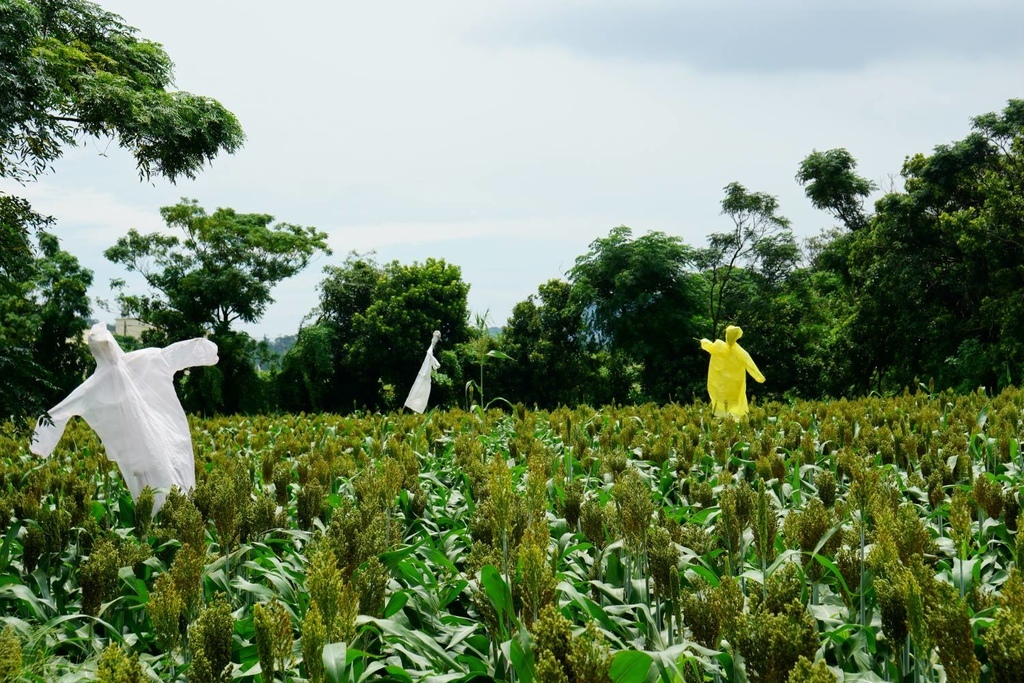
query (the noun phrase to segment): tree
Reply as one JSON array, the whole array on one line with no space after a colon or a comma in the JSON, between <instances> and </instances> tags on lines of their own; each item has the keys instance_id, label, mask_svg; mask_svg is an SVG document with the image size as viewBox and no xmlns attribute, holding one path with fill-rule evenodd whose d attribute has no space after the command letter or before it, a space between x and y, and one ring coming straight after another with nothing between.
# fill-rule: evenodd
<instances>
[{"instance_id":1,"label":"tree","mask_svg":"<svg viewBox=\"0 0 1024 683\"><path fill-rule=\"evenodd\" d=\"M398 408L414 380L434 330L442 332L437 355L442 366L434 381L431 404L452 404L457 398L453 388L461 379L461 364L453 350L468 340L466 297L470 286L463 282L459 267L432 258L423 263L401 264L397 260L381 266L369 256L352 253L341 265L325 267L326 278L320 283L320 304L314 312L316 323L300 330L297 343L283 359L279 391L292 409L335 410Z\"/></svg>"},{"instance_id":2,"label":"tree","mask_svg":"<svg viewBox=\"0 0 1024 683\"><path fill-rule=\"evenodd\" d=\"M181 230L182 238L166 233L139 234L134 228L103 253L107 259L141 275L151 290L145 295L126 294L126 283L118 279L113 283L120 293L118 299L124 312L157 327L172 341L211 331L225 333L236 321L256 323L273 300L271 293L273 286L303 270L316 253L329 253L327 234L310 227L279 223L271 227L273 216L262 214L238 214L232 209L220 208L210 215L193 200L184 200L176 205L159 209L169 228Z\"/></svg>"},{"instance_id":3,"label":"tree","mask_svg":"<svg viewBox=\"0 0 1024 683\"><path fill-rule=\"evenodd\" d=\"M238 411L247 395L245 387L255 381L255 369L252 361L255 341L231 329L234 322L256 323L273 300L271 293L275 285L301 271L317 253L329 253L326 234L310 227L281 223L272 226L273 217L265 214L240 214L231 209L220 208L210 215L193 200L185 200L174 206L161 208L161 214L169 228L180 230L182 236L163 233L140 234L133 229L104 252L107 259L141 275L151 291L144 294L129 294L124 280L114 281L123 315L133 316L156 327L149 340L162 344L211 333L211 337L221 348L219 365L190 373L190 384L203 384L203 410Z\"/></svg>"},{"instance_id":4,"label":"tree","mask_svg":"<svg viewBox=\"0 0 1024 683\"><path fill-rule=\"evenodd\" d=\"M338 347L338 339L334 328L327 324L320 323L300 328L295 343L284 355L281 362L281 370L275 378L275 383L278 402L280 409L291 412L312 412L335 409L343 402L335 390L339 368L336 354Z\"/></svg>"},{"instance_id":5,"label":"tree","mask_svg":"<svg viewBox=\"0 0 1024 683\"><path fill-rule=\"evenodd\" d=\"M796 178L799 183L805 187L805 193L815 208L829 212L852 232L867 226L868 217L865 213L863 206L864 199L877 188L875 184L855 173L856 161L846 149L839 148L820 152L815 150L801 162Z\"/></svg>"},{"instance_id":6,"label":"tree","mask_svg":"<svg viewBox=\"0 0 1024 683\"><path fill-rule=\"evenodd\" d=\"M365 311L373 301L377 288L384 274L382 267L373 260L372 255L362 256L352 251L341 266L325 266L324 271L327 276L319 285L320 292L319 321L327 323L340 330L352 329L356 315Z\"/></svg>"},{"instance_id":7,"label":"tree","mask_svg":"<svg viewBox=\"0 0 1024 683\"><path fill-rule=\"evenodd\" d=\"M857 162L846 149L839 148L821 152L815 150L801 162L796 177L814 207L827 212L841 222L807 241L809 268L803 279L808 297L800 329L810 341L800 358L802 367L800 389L803 396L840 396L865 391L868 385L864 369L875 367L872 353L880 348L876 341L880 335L862 328L864 317L858 314L861 305L859 287L851 272L851 253L855 242L870 229L873 217L864 207L864 201L877 187L874 183L856 174Z\"/></svg>"},{"instance_id":8,"label":"tree","mask_svg":"<svg viewBox=\"0 0 1024 683\"><path fill-rule=\"evenodd\" d=\"M92 361L81 334L87 326L90 307L87 291L92 282L92 272L82 267L74 256L62 250L56 237L46 231L38 231L39 255L26 263L19 282L9 278L0 291L0 348L6 349L12 365L1 367L9 393L0 395L0 415L6 417L27 410L38 412L50 407L79 384Z\"/></svg>"},{"instance_id":9,"label":"tree","mask_svg":"<svg viewBox=\"0 0 1024 683\"><path fill-rule=\"evenodd\" d=\"M903 167L905 191L888 193L876 203L876 212L866 228L857 232L850 251L850 267L858 300L854 339L866 358L862 381L865 385L872 377L875 388L897 388L933 378L937 386L969 390L981 385L995 388L1024 375L1024 308L1020 295L1024 282L1019 263L1024 262L1024 205L1024 100L1011 100L1003 111L974 118L974 131L961 141L936 147L932 154L909 157Z\"/></svg>"},{"instance_id":10,"label":"tree","mask_svg":"<svg viewBox=\"0 0 1024 683\"><path fill-rule=\"evenodd\" d=\"M635 240L629 227L621 226L611 230L608 236L594 241L588 253L578 258L569 273L573 288L583 309L591 339L612 356L616 365L635 363L639 365L641 397L656 400L682 399L699 387L698 353L687 353L685 349L696 349L696 319L701 309L698 297L699 284L689 268L694 262L695 251L676 237L653 231ZM619 395L616 400L630 400L627 396Z\"/></svg>"},{"instance_id":11,"label":"tree","mask_svg":"<svg viewBox=\"0 0 1024 683\"><path fill-rule=\"evenodd\" d=\"M766 286L774 286L794 267L799 258L799 252L789 228L789 220L778 214L778 203L775 197L761 192L750 192L741 184L734 182L725 187L725 196L722 201L722 213L731 219L733 227L730 231L711 234L708 238L709 246L695 254L695 260L706 280L707 312L710 320L709 337L713 339L722 335L729 307L727 303L734 271L739 268L758 273Z\"/></svg>"},{"instance_id":12,"label":"tree","mask_svg":"<svg viewBox=\"0 0 1024 683\"><path fill-rule=\"evenodd\" d=\"M52 225L53 221L34 212L27 201L7 195L0 194L0 292L7 293L32 276L34 254L30 241L30 232L42 231Z\"/></svg>"},{"instance_id":13,"label":"tree","mask_svg":"<svg viewBox=\"0 0 1024 683\"><path fill-rule=\"evenodd\" d=\"M86 348L82 334L89 324L88 317L91 309L87 291L93 280L93 272L82 267L76 257L61 249L56 236L42 232L39 236L40 257L36 261L35 291L31 295L39 305L33 328L36 332L33 353L38 362L48 369L58 390L57 394L48 398L54 401L73 390L81 381L85 372L92 364L92 359Z\"/></svg>"},{"instance_id":14,"label":"tree","mask_svg":"<svg viewBox=\"0 0 1024 683\"><path fill-rule=\"evenodd\" d=\"M67 146L77 145L84 137L105 137L132 152L141 179L158 174L173 180L194 176L221 151L235 152L245 139L237 119L214 99L172 90L172 62L159 44L141 38L119 17L83 0L6 0L0 4L0 177L26 183L52 168ZM9 290L34 278L29 272L35 263L31 247L31 233L49 226L53 222L35 213L25 200L0 192L0 290ZM29 366L30 351L6 344L0 345L0 393L8 404L35 413L46 389L38 368Z\"/></svg>"},{"instance_id":15,"label":"tree","mask_svg":"<svg viewBox=\"0 0 1024 683\"><path fill-rule=\"evenodd\" d=\"M6 301L0 327L0 420L14 415L37 413L47 409L46 395L56 388L46 378L47 372L34 361L26 331L31 329L20 324L26 308L30 308L34 305L27 299L35 269L35 258L30 239L29 231L41 231L51 224L52 220L35 213L27 202L21 199L0 194L0 299Z\"/></svg>"},{"instance_id":16,"label":"tree","mask_svg":"<svg viewBox=\"0 0 1024 683\"><path fill-rule=\"evenodd\" d=\"M353 317L354 340L344 350L344 365L351 377L358 378L359 384L368 389L371 383L376 385L373 407L399 407L414 379L434 330L441 331L440 374L449 376L449 381L436 382L430 402L443 404L456 398L452 379L461 380L458 361L452 350L469 339L467 298L469 287L462 279L460 268L441 259L428 258L425 262L406 265L394 260L384 266L370 306Z\"/></svg>"},{"instance_id":17,"label":"tree","mask_svg":"<svg viewBox=\"0 0 1024 683\"><path fill-rule=\"evenodd\" d=\"M365 311L372 303L383 274L381 266L369 256L351 252L341 265L324 267L325 278L317 285L320 292L319 305L311 314L316 322L300 329L294 347L285 354L277 384L282 407L292 411L314 411L348 409L355 406L375 404L378 388L376 380L363 380L361 376L354 378L343 363L348 348L356 342L354 323L356 315Z\"/></svg>"},{"instance_id":18,"label":"tree","mask_svg":"<svg viewBox=\"0 0 1024 683\"><path fill-rule=\"evenodd\" d=\"M583 305L568 282L553 279L539 286L537 293L516 304L500 338L498 348L513 360L496 366L495 384L500 394L511 401L548 408L564 405L572 406L583 403L598 404L608 400L597 390L599 382L593 355L594 350L588 338Z\"/></svg>"},{"instance_id":19,"label":"tree","mask_svg":"<svg viewBox=\"0 0 1024 683\"><path fill-rule=\"evenodd\" d=\"M84 0L9 0L0 7L0 30L5 38L0 45L0 177L29 180L50 168L68 145L74 145L84 136L110 137L132 152L142 179L157 173L173 181L182 176L192 178L221 151L233 152L240 148L245 136L235 117L214 99L169 89L173 83L173 63L159 44L136 37L137 30L125 24L120 17Z\"/></svg>"}]
</instances>

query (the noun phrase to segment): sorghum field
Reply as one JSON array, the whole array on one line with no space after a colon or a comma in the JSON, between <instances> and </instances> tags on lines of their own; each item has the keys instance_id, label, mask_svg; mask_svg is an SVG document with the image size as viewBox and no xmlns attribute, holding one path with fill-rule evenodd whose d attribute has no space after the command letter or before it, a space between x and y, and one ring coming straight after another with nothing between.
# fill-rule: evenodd
<instances>
[{"instance_id":1,"label":"sorghum field","mask_svg":"<svg viewBox=\"0 0 1024 683\"><path fill-rule=\"evenodd\" d=\"M702 405L513 412L483 411L353 417L311 415L193 420L199 485L189 497L173 492L154 520L150 496L134 504L95 436L82 422L72 424L51 460L30 456L26 434L8 425L0 439L0 613L7 624L0 637L0 680L393 681L745 681L1018 681L1024 673L1024 581L1017 572L1024 550L1019 536L1024 393L1012 388L997 396L912 393L893 398L754 406L748 423L719 421Z\"/></svg>"}]
</instances>

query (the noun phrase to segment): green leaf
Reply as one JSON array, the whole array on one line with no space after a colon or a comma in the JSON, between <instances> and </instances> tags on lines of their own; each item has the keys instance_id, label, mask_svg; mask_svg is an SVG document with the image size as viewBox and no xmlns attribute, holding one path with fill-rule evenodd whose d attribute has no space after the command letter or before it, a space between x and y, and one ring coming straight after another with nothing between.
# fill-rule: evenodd
<instances>
[{"instance_id":1,"label":"green leaf","mask_svg":"<svg viewBox=\"0 0 1024 683\"><path fill-rule=\"evenodd\" d=\"M520 628L518 636L511 641L510 658L513 668L520 683L532 683L534 676L534 669L535 665L533 649L529 634L524 628Z\"/></svg>"},{"instance_id":2,"label":"green leaf","mask_svg":"<svg viewBox=\"0 0 1024 683\"><path fill-rule=\"evenodd\" d=\"M401 561L413 554L422 545L422 541L391 551L380 554L379 559L386 568L393 571Z\"/></svg>"},{"instance_id":3,"label":"green leaf","mask_svg":"<svg viewBox=\"0 0 1024 683\"><path fill-rule=\"evenodd\" d=\"M651 657L643 652L632 650L618 652L613 658L609 673L614 683L641 683L646 680L652 661Z\"/></svg>"},{"instance_id":4,"label":"green leaf","mask_svg":"<svg viewBox=\"0 0 1024 683\"><path fill-rule=\"evenodd\" d=\"M343 642L325 644L322 653L322 657L325 673L330 683L342 683L344 679L346 664L346 644Z\"/></svg>"},{"instance_id":5,"label":"green leaf","mask_svg":"<svg viewBox=\"0 0 1024 683\"><path fill-rule=\"evenodd\" d=\"M36 620L40 621L45 621L46 617L46 613L52 609L52 605L44 605L43 601L26 586L22 584L9 584L0 586L0 603L9 594L26 605Z\"/></svg>"},{"instance_id":6,"label":"green leaf","mask_svg":"<svg viewBox=\"0 0 1024 683\"><path fill-rule=\"evenodd\" d=\"M691 571L706 580L711 587L719 586L720 579L715 572L708 568L701 565L693 565L687 569L687 573Z\"/></svg>"},{"instance_id":7,"label":"green leaf","mask_svg":"<svg viewBox=\"0 0 1024 683\"><path fill-rule=\"evenodd\" d=\"M240 591L256 596L262 600L270 600L277 597L275 592L270 588L264 585L254 583L240 577L236 577L231 583L232 587Z\"/></svg>"},{"instance_id":8,"label":"green leaf","mask_svg":"<svg viewBox=\"0 0 1024 683\"><path fill-rule=\"evenodd\" d=\"M506 618L515 623L515 615L510 588L496 568L490 564L481 569L481 586L496 611L504 635L503 640L508 638Z\"/></svg>"},{"instance_id":9,"label":"green leaf","mask_svg":"<svg viewBox=\"0 0 1024 683\"><path fill-rule=\"evenodd\" d=\"M397 592L392 595L384 609L384 618L391 618L405 606L409 599L409 593L403 590Z\"/></svg>"},{"instance_id":10,"label":"green leaf","mask_svg":"<svg viewBox=\"0 0 1024 683\"><path fill-rule=\"evenodd\" d=\"M851 592L845 581L844 577L836 564L826 556L818 554L814 554L812 558L824 567L828 573L832 574L842 587L847 594L851 594Z\"/></svg>"},{"instance_id":11,"label":"green leaf","mask_svg":"<svg viewBox=\"0 0 1024 683\"><path fill-rule=\"evenodd\" d=\"M976 579L980 578L980 561L978 558L963 560L953 557L950 578L954 586L958 588L962 595L971 592Z\"/></svg>"},{"instance_id":12,"label":"green leaf","mask_svg":"<svg viewBox=\"0 0 1024 683\"><path fill-rule=\"evenodd\" d=\"M390 642L395 649L415 659L420 659L432 662L434 666L447 671L460 671L461 667L448 651L441 646L430 634L411 629L393 619L378 619L361 614L357 619L357 624L373 624L385 635L394 638Z\"/></svg>"},{"instance_id":13,"label":"green leaf","mask_svg":"<svg viewBox=\"0 0 1024 683\"><path fill-rule=\"evenodd\" d=\"M12 543L18 536L20 531L24 525L19 521L14 521L10 526L4 538L2 546L0 549L0 570L4 571L8 568L11 553ZM100 518L102 520L102 513Z\"/></svg>"},{"instance_id":14,"label":"green leaf","mask_svg":"<svg viewBox=\"0 0 1024 683\"><path fill-rule=\"evenodd\" d=\"M412 683L413 679L408 672L401 668L393 665L385 666L385 671L396 681L400 683Z\"/></svg>"}]
</instances>

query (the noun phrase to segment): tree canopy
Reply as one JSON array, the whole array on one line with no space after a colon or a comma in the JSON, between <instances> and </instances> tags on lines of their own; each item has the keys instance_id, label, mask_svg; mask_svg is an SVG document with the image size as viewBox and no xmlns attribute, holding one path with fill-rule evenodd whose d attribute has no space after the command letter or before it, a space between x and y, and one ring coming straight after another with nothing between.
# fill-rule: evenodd
<instances>
[{"instance_id":1,"label":"tree canopy","mask_svg":"<svg viewBox=\"0 0 1024 683\"><path fill-rule=\"evenodd\" d=\"M320 303L315 324L301 330L295 346L284 358L279 389L291 409L347 410L365 408L399 407L416 375L434 330L442 332L437 355L443 367L431 395L431 404L455 400L454 385L463 377L460 361L453 350L468 340L467 284L462 280L460 267L432 257L421 263L405 264L395 261L380 265L370 256L351 254L341 265L325 267L326 277L320 286Z\"/></svg>"},{"instance_id":2,"label":"tree canopy","mask_svg":"<svg viewBox=\"0 0 1024 683\"><path fill-rule=\"evenodd\" d=\"M82 267L75 256L61 249L58 239L50 233L41 230L38 235L39 252L27 264L27 272L23 279L11 282L0 292L0 349L7 350L10 366L0 366L8 391L0 393L0 415L7 416L29 410L33 412L43 411L77 386L91 361L82 334L88 323L90 304L87 291L93 280L93 272Z\"/></svg>"},{"instance_id":3,"label":"tree canopy","mask_svg":"<svg viewBox=\"0 0 1024 683\"><path fill-rule=\"evenodd\" d=\"M734 273L739 268L758 274L766 286L776 285L786 276L798 259L799 251L789 229L789 221L778 213L778 200L773 196L759 192L751 192L736 181L724 187L725 195L721 203L722 211L732 222L731 230L709 234L707 247L696 252L694 260L706 280L707 309L709 324L705 334L712 339L724 335L725 321L730 309L735 313L735 306L730 307L728 301Z\"/></svg>"},{"instance_id":4,"label":"tree canopy","mask_svg":"<svg viewBox=\"0 0 1024 683\"><path fill-rule=\"evenodd\" d=\"M595 388L601 381L595 356L598 351L587 329L584 304L574 293L572 285L564 280L551 280L539 286L537 293L516 304L501 336L500 349L511 358L510 362L497 364L495 385L499 394L525 404L551 408L601 400L601 394ZM611 395L605 395L603 400L610 400Z\"/></svg>"},{"instance_id":5,"label":"tree canopy","mask_svg":"<svg viewBox=\"0 0 1024 683\"><path fill-rule=\"evenodd\" d=\"M756 389L763 397L848 396L872 390L893 392L931 380L939 388L999 387L1024 377L1024 202L1024 100L1011 100L1003 110L976 117L964 138L906 158L901 180L870 204L878 185L858 174L856 158L846 149L812 150L794 174L811 205L829 215L832 225L801 248L776 197L729 182L719 203L726 229L710 232L705 245L691 245L663 231L636 235L624 225L593 241L562 280L550 280L517 305L500 333L493 334L480 314L471 328L466 284L458 266L432 257L409 265L355 254L325 269L318 305L279 363L266 362L270 350L234 328L259 321L272 301L273 287L328 250L325 233L224 207L210 213L190 199L160 210L169 230L144 235L132 229L105 252L110 260L141 276L144 289L116 280L122 311L157 327L148 340L158 344L209 333L221 348L221 363L180 381L187 407L203 411L388 409L400 406L435 329L442 331L431 405L461 402L463 388L487 375L487 397L550 407L562 404L701 398L707 367L695 338L720 336L727 323L744 327L744 345L761 364L768 381ZM172 90L172 62L160 46L139 36L118 17L82 0L9 0L0 10L0 177L28 182L52 168L66 148L89 136L107 138L133 153L139 176L194 177L217 153L236 150L244 138L233 115L212 99ZM18 197L0 194L0 412L29 405L81 374L83 353L74 331L87 317L89 273L59 247L52 222Z\"/></svg>"},{"instance_id":6,"label":"tree canopy","mask_svg":"<svg viewBox=\"0 0 1024 683\"><path fill-rule=\"evenodd\" d=\"M108 259L143 277L150 291L132 294L124 279L114 281L123 315L133 316L155 327L143 335L154 343L163 344L208 334L220 346L220 361L215 367L197 369L189 375L189 387L197 387L186 406L206 412L221 410L229 412L258 410L262 403L251 404L257 382L252 358L258 343L231 328L235 322L256 323L273 300L272 287L302 270L317 253L329 253L326 234L310 227L284 223L273 224L274 217L264 214L241 214L223 207L209 214L193 200L183 200L179 204L160 209L167 226L181 235L162 232L142 234L133 229L104 252Z\"/></svg>"},{"instance_id":7,"label":"tree canopy","mask_svg":"<svg viewBox=\"0 0 1024 683\"><path fill-rule=\"evenodd\" d=\"M245 139L236 117L214 99L170 89L173 85L173 63L160 44L142 38L118 16L84 0L9 0L0 5L0 32L6 37L0 44L0 176L24 180L34 178L46 170L83 135L110 137L134 154L140 178L161 175L173 181L182 176L192 178L221 151L236 152Z\"/></svg>"},{"instance_id":8,"label":"tree canopy","mask_svg":"<svg viewBox=\"0 0 1024 683\"><path fill-rule=\"evenodd\" d=\"M123 280L115 281L123 314L134 316L162 330L170 342L211 331L225 332L237 321L252 323L260 319L273 299L271 293L274 286L305 268L314 254L329 253L326 234L313 228L284 223L273 224L274 217L266 214L241 214L230 208L219 208L210 215L194 200L185 199L177 205L161 208L160 212L169 229L179 231L181 236L164 232L144 234L132 229L104 253L107 259L141 275L150 289L148 294L130 294Z\"/></svg>"},{"instance_id":9,"label":"tree canopy","mask_svg":"<svg viewBox=\"0 0 1024 683\"><path fill-rule=\"evenodd\" d=\"M592 243L588 253L578 258L568 274L584 308L591 334L598 344L623 361L638 364L641 375L641 395L657 400L668 400L670 396L679 396L692 381L697 361L678 349L695 344L698 317L703 310L699 295L700 289L692 270L695 251L679 238L655 231L633 239L631 228L620 226Z\"/></svg>"},{"instance_id":10,"label":"tree canopy","mask_svg":"<svg viewBox=\"0 0 1024 683\"><path fill-rule=\"evenodd\" d=\"M854 344L866 350L875 386L911 384L932 377L939 385L968 390L980 385L994 387L1019 380L1024 370L1024 305L1019 294L1024 288L1024 238L1024 194L1024 101L1014 100L1002 111L974 118L974 131L961 141L937 146L931 155L918 154L907 159L902 170L905 188L882 196L866 229L857 232L850 247L849 263L858 300Z\"/></svg>"},{"instance_id":11,"label":"tree canopy","mask_svg":"<svg viewBox=\"0 0 1024 683\"><path fill-rule=\"evenodd\" d=\"M841 221L843 225L851 230L855 230L865 227L868 217L864 212L863 202L877 186L872 182L856 174L856 161L846 149L839 148L820 152L815 150L801 162L796 178L799 183L805 187L805 193L814 207L828 212Z\"/></svg>"},{"instance_id":12,"label":"tree canopy","mask_svg":"<svg viewBox=\"0 0 1024 683\"><path fill-rule=\"evenodd\" d=\"M133 153L140 179L158 175L173 181L181 177L193 178L219 153L239 150L245 136L235 116L217 101L204 96L173 90L173 62L159 44L142 38L118 16L84 0L6 0L0 3L0 177L25 183L52 169L65 150L90 137L106 138ZM36 268L65 258L39 230L54 228L51 220L36 213L26 200L0 191L0 294L31 291L49 276ZM52 359L36 366L32 350L7 340L0 343L0 393L10 400L4 402L30 412L37 411L56 380L59 385L64 361ZM87 299L78 299L56 317L71 321L89 311ZM38 233L44 249L38 261L33 248L32 233ZM60 297L48 299L49 311L31 314L51 317Z\"/></svg>"}]
</instances>

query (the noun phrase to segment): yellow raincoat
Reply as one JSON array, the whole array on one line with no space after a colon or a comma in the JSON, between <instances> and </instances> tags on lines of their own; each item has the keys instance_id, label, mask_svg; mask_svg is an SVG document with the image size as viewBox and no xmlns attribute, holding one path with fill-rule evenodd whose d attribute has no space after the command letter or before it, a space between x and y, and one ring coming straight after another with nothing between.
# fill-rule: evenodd
<instances>
[{"instance_id":1,"label":"yellow raincoat","mask_svg":"<svg viewBox=\"0 0 1024 683\"><path fill-rule=\"evenodd\" d=\"M749 410L746 395L746 372L750 374L758 383L763 383L765 379L748 353L736 342L742 335L742 329L736 326L727 326L726 331L726 341L718 340L712 342L707 339L701 339L701 347L710 354L710 360L708 376L708 390L715 416L723 417L731 415L736 418L743 418Z\"/></svg>"}]
</instances>

